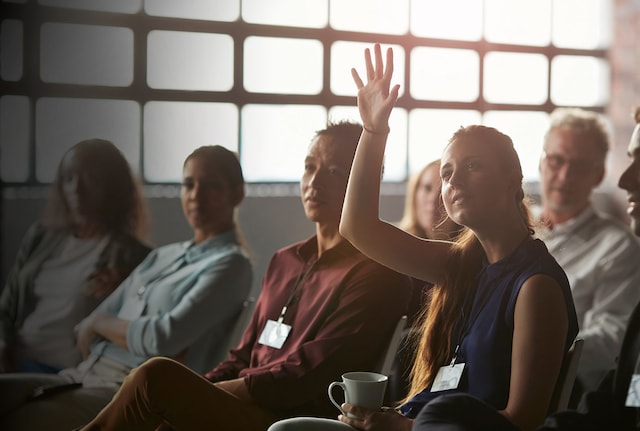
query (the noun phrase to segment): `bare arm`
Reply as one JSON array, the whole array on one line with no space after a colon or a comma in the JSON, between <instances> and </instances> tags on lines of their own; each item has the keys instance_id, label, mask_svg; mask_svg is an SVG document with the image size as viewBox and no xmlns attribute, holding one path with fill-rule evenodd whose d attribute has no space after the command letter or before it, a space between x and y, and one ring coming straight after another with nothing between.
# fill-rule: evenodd
<instances>
[{"instance_id":1,"label":"bare arm","mask_svg":"<svg viewBox=\"0 0 640 431\"><path fill-rule=\"evenodd\" d=\"M515 311L509 399L506 408L501 412L524 431L533 430L542 423L546 415L551 397L565 352L565 340L568 327L568 317L566 312L565 301L561 290L553 279L544 275L536 275L527 280L522 287L517 299Z\"/></svg>"},{"instance_id":2,"label":"bare arm","mask_svg":"<svg viewBox=\"0 0 640 431\"><path fill-rule=\"evenodd\" d=\"M383 67L381 47L375 44L375 68L369 50L365 50L365 60L367 72L367 84L364 85L357 72L352 69L352 74L358 88L358 105L364 128L357 149L350 175L340 225L340 233L365 254L371 258L393 269L411 276L432 282L439 282L444 276L443 268L449 254L451 243L425 240L415 237L379 219L379 204L381 171L388 130L388 118L398 96L399 87L395 86L389 90L393 69L393 52L388 48L386 55L386 68Z\"/></svg>"}]
</instances>

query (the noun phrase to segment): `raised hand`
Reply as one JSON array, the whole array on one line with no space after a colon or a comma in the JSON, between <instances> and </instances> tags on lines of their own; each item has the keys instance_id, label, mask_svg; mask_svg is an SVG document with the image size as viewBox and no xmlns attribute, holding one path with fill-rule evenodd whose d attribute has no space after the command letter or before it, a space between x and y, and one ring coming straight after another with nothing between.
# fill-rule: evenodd
<instances>
[{"instance_id":1,"label":"raised hand","mask_svg":"<svg viewBox=\"0 0 640 431\"><path fill-rule=\"evenodd\" d=\"M379 44L374 44L375 62L375 66L372 61L370 49L365 49L365 61L367 76L367 81L366 86L363 82L355 68L351 69L352 76L358 89L357 97L357 101L360 114L365 130L375 134L385 134L389 132L388 121L392 109L398 97L399 85L395 85L390 91L390 83L393 72L393 51L389 47L386 52L386 68L383 63L381 48Z\"/></svg>"}]
</instances>

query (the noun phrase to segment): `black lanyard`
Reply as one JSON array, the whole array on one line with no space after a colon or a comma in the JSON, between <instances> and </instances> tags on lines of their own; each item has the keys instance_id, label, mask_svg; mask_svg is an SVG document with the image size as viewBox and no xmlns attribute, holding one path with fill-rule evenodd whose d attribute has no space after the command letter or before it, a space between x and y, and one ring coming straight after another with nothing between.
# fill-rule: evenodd
<instances>
[{"instance_id":1,"label":"black lanyard","mask_svg":"<svg viewBox=\"0 0 640 431\"><path fill-rule=\"evenodd\" d=\"M287 310L294 300L299 289L315 266L318 260L314 260L314 261L306 267L299 275L295 283L291 293L287 301L283 307L277 321L278 323L282 323Z\"/></svg>"},{"instance_id":2,"label":"black lanyard","mask_svg":"<svg viewBox=\"0 0 640 431\"><path fill-rule=\"evenodd\" d=\"M505 274L507 269L508 269L506 264L501 272L489 282L490 286L485 292L481 300L480 305L475 313L467 321L465 311L469 307L469 314L474 311L475 295L478 291L479 284L482 276L486 273L486 265L476 278L475 289L467 289L461 313L461 325L457 336L458 342L456 345L450 365L454 366L460 346L465 338L471 330L475 322L488 302L495 290L498 286L499 282ZM469 294L471 290L475 292L470 304L469 305Z\"/></svg>"}]
</instances>

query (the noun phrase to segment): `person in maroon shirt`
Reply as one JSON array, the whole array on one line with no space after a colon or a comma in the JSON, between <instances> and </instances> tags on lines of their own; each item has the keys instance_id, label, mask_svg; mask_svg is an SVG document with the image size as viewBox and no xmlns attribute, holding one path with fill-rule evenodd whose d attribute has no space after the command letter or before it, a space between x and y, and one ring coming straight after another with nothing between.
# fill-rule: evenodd
<instances>
[{"instance_id":1,"label":"person in maroon shirt","mask_svg":"<svg viewBox=\"0 0 640 431\"><path fill-rule=\"evenodd\" d=\"M411 291L410 279L368 259L339 234L338 228L351 165L362 128L359 124L341 121L315 133L306 157L301 184L301 197L306 217L316 225L316 234L307 240L286 247L275 253L267 270L252 318L238 346L230 351L229 357L203 377L174 361L164 358L151 359L130 373L114 398L83 430L144 430L165 429L265 430L277 420L298 415L335 417L336 411L327 398L327 386L347 371L371 371L377 366L398 320L406 311Z\"/></svg>"}]
</instances>

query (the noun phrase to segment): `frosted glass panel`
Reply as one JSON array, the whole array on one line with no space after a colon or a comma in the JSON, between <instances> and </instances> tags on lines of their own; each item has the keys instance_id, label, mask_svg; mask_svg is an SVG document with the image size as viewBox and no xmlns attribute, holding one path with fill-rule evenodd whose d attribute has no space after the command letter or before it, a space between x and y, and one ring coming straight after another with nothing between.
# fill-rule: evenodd
<instances>
[{"instance_id":1,"label":"frosted glass panel","mask_svg":"<svg viewBox=\"0 0 640 431\"><path fill-rule=\"evenodd\" d=\"M23 23L18 20L8 19L2 21L0 25L0 77L6 81L17 81L21 79L23 72Z\"/></svg>"},{"instance_id":2,"label":"frosted glass panel","mask_svg":"<svg viewBox=\"0 0 640 431\"><path fill-rule=\"evenodd\" d=\"M610 89L611 73L609 64L603 59L584 56L557 56L552 61L551 75L552 79L551 92L552 102L558 105L583 106L592 106L606 104L610 97Z\"/></svg>"},{"instance_id":3,"label":"frosted glass panel","mask_svg":"<svg viewBox=\"0 0 640 431\"><path fill-rule=\"evenodd\" d=\"M127 86L131 84L133 79L133 32L127 28L73 24L46 23L42 26L40 40L41 46L40 60L41 64L41 77L43 81L55 83L118 86Z\"/></svg>"},{"instance_id":4,"label":"frosted glass panel","mask_svg":"<svg viewBox=\"0 0 640 431\"><path fill-rule=\"evenodd\" d=\"M235 105L227 103L171 102L148 102L144 108L144 178L150 181L165 182L179 182L182 174L183 161L195 148L205 145L221 145L234 151L238 150L238 110Z\"/></svg>"},{"instance_id":5,"label":"frosted glass panel","mask_svg":"<svg viewBox=\"0 0 640 431\"><path fill-rule=\"evenodd\" d=\"M437 109L413 109L409 115L409 169L411 174L416 173L430 162L441 157L443 150L454 133L462 126L480 123L481 117L479 111L469 110Z\"/></svg>"},{"instance_id":6,"label":"frosted glass panel","mask_svg":"<svg viewBox=\"0 0 640 431\"><path fill-rule=\"evenodd\" d=\"M351 73L351 68L355 67L362 79L366 82L366 72L364 68L364 52L366 48L370 49L373 56L373 44L368 43L341 41L336 41L331 47L331 89L334 94L350 96L355 96L357 93L357 88L353 80ZM394 58L394 71L391 83L392 86L398 84L400 85L400 96L404 94L405 56L404 48L398 45L381 45L383 56L386 60L386 51L390 46L393 50Z\"/></svg>"},{"instance_id":7,"label":"frosted glass panel","mask_svg":"<svg viewBox=\"0 0 640 431\"><path fill-rule=\"evenodd\" d=\"M74 9L99 11L124 13L133 14L138 12L141 8L142 0L38 0L38 4L49 6Z\"/></svg>"},{"instance_id":8,"label":"frosted glass panel","mask_svg":"<svg viewBox=\"0 0 640 431\"><path fill-rule=\"evenodd\" d=\"M549 44L551 27L551 0L485 0L485 38L490 42L539 46L545 46Z\"/></svg>"},{"instance_id":9,"label":"frosted glass panel","mask_svg":"<svg viewBox=\"0 0 640 431\"><path fill-rule=\"evenodd\" d=\"M138 167L140 155L140 108L137 102L124 100L46 98L41 98L36 104L36 178L42 182L52 182L57 166L64 152L71 146L84 139L97 138L109 140L120 149L135 171L139 171Z\"/></svg>"},{"instance_id":10,"label":"frosted glass panel","mask_svg":"<svg viewBox=\"0 0 640 431\"><path fill-rule=\"evenodd\" d=\"M484 94L487 101L495 103L536 104L542 104L547 100L548 86L548 61L546 56L539 54L511 53L503 52L489 52L485 57Z\"/></svg>"},{"instance_id":11,"label":"frosted glass panel","mask_svg":"<svg viewBox=\"0 0 640 431\"><path fill-rule=\"evenodd\" d=\"M154 30L148 34L148 49L147 78L149 86L153 88L212 91L229 91L233 86L233 40L229 35Z\"/></svg>"},{"instance_id":12,"label":"frosted glass panel","mask_svg":"<svg viewBox=\"0 0 640 431\"><path fill-rule=\"evenodd\" d=\"M441 48L419 47L413 49L411 53L411 93L414 98L426 100L442 100L471 102L477 99L479 92L479 58L477 53L471 50Z\"/></svg>"},{"instance_id":13,"label":"frosted glass panel","mask_svg":"<svg viewBox=\"0 0 640 431\"><path fill-rule=\"evenodd\" d=\"M392 112L389 121L389 125L391 132L388 137L387 145L385 151L383 181L396 182L400 182L406 180L407 170L407 126L408 120L407 111L401 108L395 107ZM333 121L349 120L361 123L360 115L356 106L334 106L329 111L329 119Z\"/></svg>"},{"instance_id":14,"label":"frosted glass panel","mask_svg":"<svg viewBox=\"0 0 640 431\"><path fill-rule=\"evenodd\" d=\"M510 136L514 143L514 146L519 156L523 173L524 181L539 181L538 163L542 149L544 135L548 127L548 114L544 112L519 111L489 111L484 114L483 120L483 124L493 127Z\"/></svg>"},{"instance_id":15,"label":"frosted glass panel","mask_svg":"<svg viewBox=\"0 0 640 431\"><path fill-rule=\"evenodd\" d=\"M219 21L235 21L239 15L239 0L145 0L144 6L145 12L151 15L178 18L197 19Z\"/></svg>"},{"instance_id":16,"label":"frosted glass panel","mask_svg":"<svg viewBox=\"0 0 640 431\"><path fill-rule=\"evenodd\" d=\"M242 138L241 155L241 163L243 167L246 180L254 182L298 182L303 172L304 161L311 139L316 131L326 126L327 115L326 110L321 106L307 105L257 105L251 104L243 107L241 114L241 134Z\"/></svg>"},{"instance_id":17,"label":"frosted glass panel","mask_svg":"<svg viewBox=\"0 0 640 431\"><path fill-rule=\"evenodd\" d=\"M326 26L328 21L328 0L271 0L267 1L263 0L242 0L242 16L245 21L252 23L287 26L298 27L321 28Z\"/></svg>"},{"instance_id":18,"label":"frosted glass panel","mask_svg":"<svg viewBox=\"0 0 640 431\"><path fill-rule=\"evenodd\" d=\"M445 39L478 41L482 35L482 17L483 13L482 2L477 0L411 0L411 31L415 36Z\"/></svg>"},{"instance_id":19,"label":"frosted glass panel","mask_svg":"<svg viewBox=\"0 0 640 431\"><path fill-rule=\"evenodd\" d=\"M308 95L317 94L322 90L323 68L323 47L319 40L260 37L252 36L245 39L244 52L244 88L250 92L265 93L304 94Z\"/></svg>"},{"instance_id":20,"label":"frosted glass panel","mask_svg":"<svg viewBox=\"0 0 640 431\"><path fill-rule=\"evenodd\" d=\"M403 34L408 31L409 19L409 0L330 0L330 26L339 30L354 31L368 33L399 34Z\"/></svg>"},{"instance_id":21,"label":"frosted glass panel","mask_svg":"<svg viewBox=\"0 0 640 431\"><path fill-rule=\"evenodd\" d=\"M552 43L558 47L586 49L606 48L611 45L614 21L612 0L555 0L553 4L553 16ZM631 3L627 7L631 9Z\"/></svg>"},{"instance_id":22,"label":"frosted glass panel","mask_svg":"<svg viewBox=\"0 0 640 431\"><path fill-rule=\"evenodd\" d=\"M29 158L30 116L30 105L28 97L23 96L2 96L0 101L0 177L2 181L13 182L19 182L26 181L29 177Z\"/></svg>"}]
</instances>

